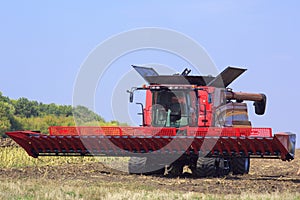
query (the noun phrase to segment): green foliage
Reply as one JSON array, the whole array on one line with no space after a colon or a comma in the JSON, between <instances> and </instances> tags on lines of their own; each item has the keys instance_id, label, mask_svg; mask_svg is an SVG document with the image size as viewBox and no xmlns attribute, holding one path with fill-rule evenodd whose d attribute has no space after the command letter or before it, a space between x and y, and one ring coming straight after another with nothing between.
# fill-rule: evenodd
<instances>
[{"instance_id":1,"label":"green foliage","mask_svg":"<svg viewBox=\"0 0 300 200\"><path fill-rule=\"evenodd\" d=\"M0 136L4 134L7 131L11 129L11 122L13 118L14 111L15 111L13 106L8 103L3 101L2 103L0 100Z\"/></svg>"},{"instance_id":2,"label":"green foliage","mask_svg":"<svg viewBox=\"0 0 300 200\"><path fill-rule=\"evenodd\" d=\"M5 102L10 103L10 99L7 97L2 95L2 92L0 92L0 102Z\"/></svg>"},{"instance_id":3,"label":"green foliage","mask_svg":"<svg viewBox=\"0 0 300 200\"><path fill-rule=\"evenodd\" d=\"M22 97L16 101L14 105L15 109L15 114L18 116L29 118L29 117L34 116L34 117L38 116L38 102L36 101L30 101L26 98Z\"/></svg>"},{"instance_id":4,"label":"green foliage","mask_svg":"<svg viewBox=\"0 0 300 200\"><path fill-rule=\"evenodd\" d=\"M93 122L105 122L103 118L98 115L87 108L83 106L78 106L73 109L73 115L77 125L84 125L89 124Z\"/></svg>"},{"instance_id":5,"label":"green foliage","mask_svg":"<svg viewBox=\"0 0 300 200\"><path fill-rule=\"evenodd\" d=\"M63 116L45 115L47 116L39 117L33 117L29 118L15 117L16 121L20 124L22 125L22 129L25 130L31 130L40 131L43 133L48 133L48 127L51 126L74 126L75 124L74 120L72 116L67 117Z\"/></svg>"},{"instance_id":6,"label":"green foliage","mask_svg":"<svg viewBox=\"0 0 300 200\"><path fill-rule=\"evenodd\" d=\"M49 166L62 165L76 163L80 163L95 162L99 161L99 158L93 157L43 157L39 157L39 159L34 158L29 156L28 155L22 148L16 147L2 147L4 148L0 148L0 168L24 167L35 166L41 167L42 166Z\"/></svg>"},{"instance_id":7,"label":"green foliage","mask_svg":"<svg viewBox=\"0 0 300 200\"><path fill-rule=\"evenodd\" d=\"M15 108L15 115L22 117L30 118L31 117L38 117L48 115L54 115L59 116L63 115L68 116L72 115L72 106L62 105L57 105L53 103L49 104L46 104L40 103L36 101L31 101L26 98L23 97L13 101L12 102Z\"/></svg>"},{"instance_id":8,"label":"green foliage","mask_svg":"<svg viewBox=\"0 0 300 200\"><path fill-rule=\"evenodd\" d=\"M16 100L9 99L8 97L3 96L0 91L0 136L4 136L5 131L24 130L38 130L44 133L48 133L48 126L73 126L77 125L94 126L99 126L107 125L112 126L119 125L118 121L107 122L101 117L92 111L87 108L83 106L78 106L74 108L69 105L58 105L53 103L49 104L44 104L40 102L35 101L31 101L23 97ZM74 118L77 122L75 124Z\"/></svg>"}]
</instances>

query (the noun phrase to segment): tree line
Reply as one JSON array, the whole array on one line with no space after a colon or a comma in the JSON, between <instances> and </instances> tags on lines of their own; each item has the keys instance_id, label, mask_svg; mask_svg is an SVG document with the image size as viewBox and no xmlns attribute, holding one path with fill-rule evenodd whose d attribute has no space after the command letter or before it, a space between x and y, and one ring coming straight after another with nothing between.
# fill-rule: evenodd
<instances>
[{"instance_id":1,"label":"tree line","mask_svg":"<svg viewBox=\"0 0 300 200\"><path fill-rule=\"evenodd\" d=\"M102 117L87 108L83 106L78 106L74 108L70 105L58 105L54 103L49 104L45 104L37 101L33 101L23 97L16 100L10 98L2 95L0 91L0 136L5 136L5 132L9 131L22 130L38 130L44 133L48 133L48 126L74 126L75 124L74 118L76 121L76 125L95 125L93 126L105 125L109 126L120 125L117 121L106 122Z\"/></svg>"}]
</instances>

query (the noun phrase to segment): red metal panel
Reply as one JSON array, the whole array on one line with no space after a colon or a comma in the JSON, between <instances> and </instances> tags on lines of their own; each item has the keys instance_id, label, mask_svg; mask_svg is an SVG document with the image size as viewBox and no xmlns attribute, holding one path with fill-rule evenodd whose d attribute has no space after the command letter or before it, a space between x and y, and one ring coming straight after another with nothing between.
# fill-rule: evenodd
<instances>
[{"instance_id":1,"label":"red metal panel","mask_svg":"<svg viewBox=\"0 0 300 200\"><path fill-rule=\"evenodd\" d=\"M204 138L202 137L195 137L195 138L192 145L193 147L194 149L195 147L194 153L196 151L197 154L199 152L204 140Z\"/></svg>"},{"instance_id":2,"label":"red metal panel","mask_svg":"<svg viewBox=\"0 0 300 200\"><path fill-rule=\"evenodd\" d=\"M148 143L147 143L149 147L149 150L150 148L153 152L156 148L157 150L156 146L158 143L158 141L153 141L153 138L149 138L148 141Z\"/></svg>"},{"instance_id":3,"label":"red metal panel","mask_svg":"<svg viewBox=\"0 0 300 200\"><path fill-rule=\"evenodd\" d=\"M109 150L109 141L108 143L109 139L105 138L103 137L105 136L98 136L98 140L99 146L103 147L102 148L102 151L105 152L109 152L110 148Z\"/></svg>"},{"instance_id":4,"label":"red metal panel","mask_svg":"<svg viewBox=\"0 0 300 200\"><path fill-rule=\"evenodd\" d=\"M39 150L37 144L38 146L38 143L34 137L35 136L31 136L29 142L28 140L29 146L28 148L31 148L31 152L39 153Z\"/></svg>"},{"instance_id":5,"label":"red metal panel","mask_svg":"<svg viewBox=\"0 0 300 200\"><path fill-rule=\"evenodd\" d=\"M43 138L44 142L45 140L44 144L47 144L49 149L50 149L51 152L55 152L55 148L56 149L60 150L60 147L56 144L55 140L54 140L51 138L46 136L46 137Z\"/></svg>"},{"instance_id":6,"label":"red metal panel","mask_svg":"<svg viewBox=\"0 0 300 200\"><path fill-rule=\"evenodd\" d=\"M176 128L146 127L72 127L56 126L52 126L54 127L49 127L49 131L50 135L106 135L117 136L128 135L145 136L149 135L168 136L176 136ZM272 137L272 132L271 128L234 128L230 127L222 128L208 127L210 128L204 127L186 127L188 137L189 136L203 136L201 137L210 136L235 137Z\"/></svg>"},{"instance_id":7,"label":"red metal panel","mask_svg":"<svg viewBox=\"0 0 300 200\"><path fill-rule=\"evenodd\" d=\"M81 138L80 140L79 136L67 136L68 139L69 137L70 143L74 145L77 151L79 150L80 152L84 154L85 152L86 154L86 149L84 145L82 143Z\"/></svg>"},{"instance_id":8,"label":"red metal panel","mask_svg":"<svg viewBox=\"0 0 300 200\"><path fill-rule=\"evenodd\" d=\"M129 140L131 145L128 145L128 147L134 147L131 149L134 149L134 151L138 152L139 154L141 151L141 146L138 140L135 139L137 138L128 138L127 140L129 143ZM133 151L131 150L129 150L131 151Z\"/></svg>"},{"instance_id":9,"label":"red metal panel","mask_svg":"<svg viewBox=\"0 0 300 200\"><path fill-rule=\"evenodd\" d=\"M181 154L182 152L198 154L199 151L213 155L226 156L238 155L245 156L251 155L272 156L276 156L280 154L282 160L286 160L293 159L294 154L292 150L294 135L284 134L276 134L275 137L231 137L207 136L211 134L204 134L204 137L200 136L193 137L189 136L167 136L151 135L156 130L150 128L145 130L140 128L133 128L122 132L126 135L119 136L109 135L49 135L51 136L28 131L21 131L6 133L27 151L28 154L34 157L56 153L79 153L84 154L89 153L97 155L122 155L129 151L142 153L149 152L155 152L161 154ZM170 129L162 130L164 134L173 134L174 129ZM205 129L197 129L197 134L203 135ZM134 134L141 134L140 130L150 135L139 136ZM110 134L119 129L113 129L109 128L107 129ZM214 129L213 135L220 130ZM244 130L239 130L239 135ZM186 132L189 134L194 130ZM266 134L270 131L266 129ZM64 128L60 130L68 130ZM87 128L86 131L91 129ZM228 129L226 131L233 130Z\"/></svg>"},{"instance_id":10,"label":"red metal panel","mask_svg":"<svg viewBox=\"0 0 300 200\"><path fill-rule=\"evenodd\" d=\"M234 128L230 127L222 128L208 127L210 128L204 127L188 127L187 130L187 135L190 136L202 136L200 137L211 136L230 137L272 137L272 129L270 128Z\"/></svg>"},{"instance_id":11,"label":"red metal panel","mask_svg":"<svg viewBox=\"0 0 300 200\"><path fill-rule=\"evenodd\" d=\"M238 141L237 141L239 144L241 149L244 153L247 158L249 154L248 155L249 149L248 151L248 146L245 142L245 139L243 138L237 138Z\"/></svg>"},{"instance_id":12,"label":"red metal panel","mask_svg":"<svg viewBox=\"0 0 300 200\"><path fill-rule=\"evenodd\" d=\"M53 127L49 127L49 131L50 135L102 135L117 136L128 135L145 136L149 135L170 136L175 136L176 134L176 128L172 128L150 127L95 127L91 126L87 127L82 126L78 127L56 126L51 126Z\"/></svg>"},{"instance_id":13,"label":"red metal panel","mask_svg":"<svg viewBox=\"0 0 300 200\"><path fill-rule=\"evenodd\" d=\"M48 145L44 143L42 143L42 139L41 141L40 136L32 136L31 139L31 143L37 153L40 152L44 152L42 153L46 152L46 147L48 147Z\"/></svg>"},{"instance_id":14,"label":"red metal panel","mask_svg":"<svg viewBox=\"0 0 300 200\"><path fill-rule=\"evenodd\" d=\"M53 127L49 127L49 134L52 135L79 135L79 132L77 127L61 126L51 126Z\"/></svg>"},{"instance_id":15,"label":"red metal panel","mask_svg":"<svg viewBox=\"0 0 300 200\"><path fill-rule=\"evenodd\" d=\"M272 129L270 128L251 128L251 131L249 135L246 136L253 137L272 137Z\"/></svg>"},{"instance_id":16,"label":"red metal panel","mask_svg":"<svg viewBox=\"0 0 300 200\"><path fill-rule=\"evenodd\" d=\"M120 136L122 135L122 131L121 131L120 127L79 127L79 134L82 135L114 135Z\"/></svg>"}]
</instances>

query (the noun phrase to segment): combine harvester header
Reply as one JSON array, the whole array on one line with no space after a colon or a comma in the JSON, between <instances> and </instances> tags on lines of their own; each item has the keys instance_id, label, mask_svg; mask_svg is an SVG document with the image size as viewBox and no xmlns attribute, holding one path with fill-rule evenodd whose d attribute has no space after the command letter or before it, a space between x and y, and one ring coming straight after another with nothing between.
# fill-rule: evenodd
<instances>
[{"instance_id":1,"label":"combine harvester header","mask_svg":"<svg viewBox=\"0 0 300 200\"><path fill-rule=\"evenodd\" d=\"M163 174L167 172L176 175L180 175L184 166L188 166L192 171L193 175L200 177L207 176L219 176L226 175L231 172L235 174L244 174L249 172L250 158L279 158L284 161L294 160L296 135L292 133L278 133L273 135L271 128L254 128L248 118L247 104L243 101L254 101L255 114L264 115L266 106L266 95L260 94L234 92L227 87L239 76L247 70L230 66L217 76L189 76L190 70L186 69L179 75L160 75L152 68L132 66L149 84L141 87L134 87L128 91L130 103L134 101L134 92L138 90L146 91L145 104L137 103L142 105L142 125L138 127L63 127L59 126L49 127L49 135L31 131L15 131L5 133L26 150L31 157L46 156L130 156L128 168L130 173L140 173L151 174L158 173Z\"/></svg>"}]
</instances>

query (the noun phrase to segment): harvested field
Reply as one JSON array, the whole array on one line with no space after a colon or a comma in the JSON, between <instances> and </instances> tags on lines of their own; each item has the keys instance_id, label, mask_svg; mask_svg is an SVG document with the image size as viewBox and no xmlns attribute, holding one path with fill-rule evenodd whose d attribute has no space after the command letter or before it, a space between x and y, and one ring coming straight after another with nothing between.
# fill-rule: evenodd
<instances>
[{"instance_id":1,"label":"harvested field","mask_svg":"<svg viewBox=\"0 0 300 200\"><path fill-rule=\"evenodd\" d=\"M0 148L3 147L13 147L11 146L17 147L18 146L14 141L9 138L1 138L0 136Z\"/></svg>"},{"instance_id":2,"label":"harvested field","mask_svg":"<svg viewBox=\"0 0 300 200\"><path fill-rule=\"evenodd\" d=\"M36 163L33 165L27 166L7 167L2 164L0 168L0 199L176 199L267 199L300 199L300 176L296 174L300 166L300 150L297 150L295 160L288 162L283 162L279 160L257 159L252 159L250 171L249 175L239 176L231 175L220 178L210 178L194 179L188 174L175 178L171 178L160 176L130 175L126 173L111 169L102 163L96 160L90 160L86 161L78 160L68 160L68 163L62 160L66 158L53 158L61 161L54 164L47 164L45 160L42 164ZM0 152L6 148L2 147Z\"/></svg>"}]
</instances>

